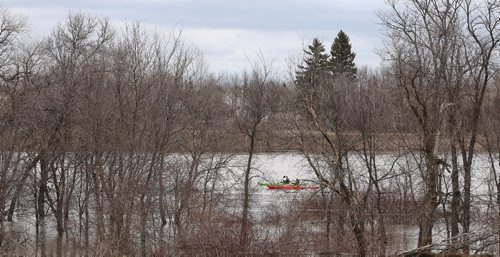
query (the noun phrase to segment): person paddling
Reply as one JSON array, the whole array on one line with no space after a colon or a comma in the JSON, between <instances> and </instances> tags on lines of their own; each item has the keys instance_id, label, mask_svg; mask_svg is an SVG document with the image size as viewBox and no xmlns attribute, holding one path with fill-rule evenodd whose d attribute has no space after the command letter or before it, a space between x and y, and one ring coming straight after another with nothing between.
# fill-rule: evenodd
<instances>
[{"instance_id":1,"label":"person paddling","mask_svg":"<svg viewBox=\"0 0 500 257\"><path fill-rule=\"evenodd\" d=\"M290 183L290 181L288 177L289 176L284 176L282 181L281 182L281 183L288 184Z\"/></svg>"}]
</instances>

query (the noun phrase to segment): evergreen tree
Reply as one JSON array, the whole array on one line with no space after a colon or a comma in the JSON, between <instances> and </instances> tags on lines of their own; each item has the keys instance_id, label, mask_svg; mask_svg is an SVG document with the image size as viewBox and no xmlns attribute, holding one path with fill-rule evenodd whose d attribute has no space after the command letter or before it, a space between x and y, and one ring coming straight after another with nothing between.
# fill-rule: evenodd
<instances>
[{"instance_id":1,"label":"evergreen tree","mask_svg":"<svg viewBox=\"0 0 500 257\"><path fill-rule=\"evenodd\" d=\"M352 52L349 37L341 30L337 35L331 47L331 56L329 60L329 67L331 71L335 74L341 74L345 76L352 77L356 77L357 70L354 61L356 54Z\"/></svg>"},{"instance_id":2,"label":"evergreen tree","mask_svg":"<svg viewBox=\"0 0 500 257\"><path fill-rule=\"evenodd\" d=\"M304 49L304 55L303 64L298 65L298 70L296 73L296 78L295 82L297 87L299 104L302 106L307 106L313 102L315 102L319 93L319 88L322 81L327 76L328 64L328 59L329 57L325 50L324 46L318 38L314 38L311 45Z\"/></svg>"},{"instance_id":3,"label":"evergreen tree","mask_svg":"<svg viewBox=\"0 0 500 257\"><path fill-rule=\"evenodd\" d=\"M314 38L312 44L303 50L305 54L302 65L298 65L299 71L296 72L296 83L300 84L308 82L311 83L315 76L321 71L325 70L328 65L328 55L325 51L325 48L321 41L317 38Z\"/></svg>"}]
</instances>

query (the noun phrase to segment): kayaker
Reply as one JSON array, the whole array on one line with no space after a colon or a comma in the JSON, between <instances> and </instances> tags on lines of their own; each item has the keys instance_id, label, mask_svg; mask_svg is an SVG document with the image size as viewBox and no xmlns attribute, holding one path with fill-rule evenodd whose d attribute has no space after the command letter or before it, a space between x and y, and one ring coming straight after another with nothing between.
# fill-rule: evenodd
<instances>
[{"instance_id":1,"label":"kayaker","mask_svg":"<svg viewBox=\"0 0 500 257\"><path fill-rule=\"evenodd\" d=\"M288 177L289 176L284 176L282 181L281 182L281 183L288 184L290 183L290 181Z\"/></svg>"}]
</instances>

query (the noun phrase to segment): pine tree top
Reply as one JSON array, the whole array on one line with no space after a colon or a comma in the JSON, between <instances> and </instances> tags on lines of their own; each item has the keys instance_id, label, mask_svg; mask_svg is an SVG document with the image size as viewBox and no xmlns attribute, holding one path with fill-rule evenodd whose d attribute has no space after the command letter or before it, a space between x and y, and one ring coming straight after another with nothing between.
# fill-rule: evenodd
<instances>
[{"instance_id":1,"label":"pine tree top","mask_svg":"<svg viewBox=\"0 0 500 257\"><path fill-rule=\"evenodd\" d=\"M304 53L303 64L297 66L299 69L296 73L296 80L298 81L306 79L310 75L315 73L321 70L326 70L328 64L328 60L329 56L326 52L325 47L321 41L317 38L314 38L311 44L304 49Z\"/></svg>"},{"instance_id":2,"label":"pine tree top","mask_svg":"<svg viewBox=\"0 0 500 257\"><path fill-rule=\"evenodd\" d=\"M330 69L335 73L341 73L345 75L351 76L355 76L357 71L356 65L355 65L354 61L356 54L352 52L352 48L349 37L341 30L337 35L331 47L329 63Z\"/></svg>"},{"instance_id":3,"label":"pine tree top","mask_svg":"<svg viewBox=\"0 0 500 257\"><path fill-rule=\"evenodd\" d=\"M304 63L311 68L324 68L327 63L329 57L327 53L325 53L325 48L321 41L317 38L314 38L312 44L307 47L307 49L304 49L304 54L305 52L306 56L304 59Z\"/></svg>"}]
</instances>

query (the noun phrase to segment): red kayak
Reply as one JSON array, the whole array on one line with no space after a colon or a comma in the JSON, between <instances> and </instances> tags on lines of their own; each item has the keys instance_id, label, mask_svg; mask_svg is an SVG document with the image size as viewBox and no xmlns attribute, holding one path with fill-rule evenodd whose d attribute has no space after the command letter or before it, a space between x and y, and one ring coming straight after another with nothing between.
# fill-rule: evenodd
<instances>
[{"instance_id":1,"label":"red kayak","mask_svg":"<svg viewBox=\"0 0 500 257\"><path fill-rule=\"evenodd\" d=\"M280 190L295 190L312 189L319 189L319 186L315 185L303 185L285 184L270 184L266 186L268 187L267 188L271 190L279 189Z\"/></svg>"}]
</instances>

